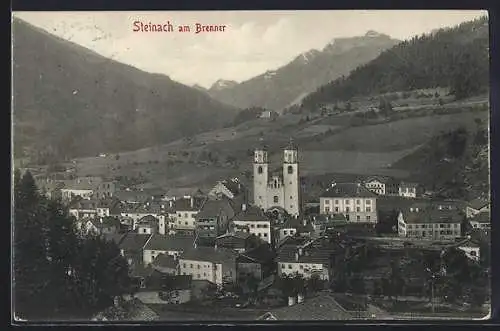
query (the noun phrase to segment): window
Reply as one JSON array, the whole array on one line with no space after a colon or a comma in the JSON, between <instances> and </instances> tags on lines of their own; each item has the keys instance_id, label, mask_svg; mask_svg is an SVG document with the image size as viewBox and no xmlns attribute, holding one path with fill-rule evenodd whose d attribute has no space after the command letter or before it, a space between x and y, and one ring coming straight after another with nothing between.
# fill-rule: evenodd
<instances>
[{"instance_id":1,"label":"window","mask_svg":"<svg viewBox=\"0 0 500 331\"><path fill-rule=\"evenodd\" d=\"M366 205L371 205L371 200L366 200Z\"/></svg>"},{"instance_id":2,"label":"window","mask_svg":"<svg viewBox=\"0 0 500 331\"><path fill-rule=\"evenodd\" d=\"M188 225L188 222L186 220L185 225Z\"/></svg>"},{"instance_id":3,"label":"window","mask_svg":"<svg viewBox=\"0 0 500 331\"><path fill-rule=\"evenodd\" d=\"M366 212L371 212L371 207L366 207Z\"/></svg>"},{"instance_id":4,"label":"window","mask_svg":"<svg viewBox=\"0 0 500 331\"><path fill-rule=\"evenodd\" d=\"M366 220L369 221L370 221L371 217L368 215L367 217L366 215Z\"/></svg>"},{"instance_id":5,"label":"window","mask_svg":"<svg viewBox=\"0 0 500 331\"><path fill-rule=\"evenodd\" d=\"M145 229L143 229L143 233L146 233L148 231Z\"/></svg>"},{"instance_id":6,"label":"window","mask_svg":"<svg viewBox=\"0 0 500 331\"><path fill-rule=\"evenodd\" d=\"M293 167L292 166L288 166L288 174L292 174L293 172Z\"/></svg>"},{"instance_id":7,"label":"window","mask_svg":"<svg viewBox=\"0 0 500 331\"><path fill-rule=\"evenodd\" d=\"M198 263L197 268L198 269L200 269L200 265Z\"/></svg>"},{"instance_id":8,"label":"window","mask_svg":"<svg viewBox=\"0 0 500 331\"><path fill-rule=\"evenodd\" d=\"M152 249L151 254L154 255L155 253L154 249L153 251Z\"/></svg>"},{"instance_id":9,"label":"window","mask_svg":"<svg viewBox=\"0 0 500 331\"><path fill-rule=\"evenodd\" d=\"M265 238L266 237L269 235L266 233L263 234Z\"/></svg>"},{"instance_id":10,"label":"window","mask_svg":"<svg viewBox=\"0 0 500 331\"><path fill-rule=\"evenodd\" d=\"M290 199L293 199L293 196L290 196Z\"/></svg>"},{"instance_id":11,"label":"window","mask_svg":"<svg viewBox=\"0 0 500 331\"><path fill-rule=\"evenodd\" d=\"M258 173L261 174L263 173L263 169L262 166L259 166L258 169Z\"/></svg>"},{"instance_id":12,"label":"window","mask_svg":"<svg viewBox=\"0 0 500 331\"><path fill-rule=\"evenodd\" d=\"M206 276L206 273L204 271L203 276L207 277Z\"/></svg>"},{"instance_id":13,"label":"window","mask_svg":"<svg viewBox=\"0 0 500 331\"><path fill-rule=\"evenodd\" d=\"M190 268L193 268L193 264L190 264Z\"/></svg>"},{"instance_id":14,"label":"window","mask_svg":"<svg viewBox=\"0 0 500 331\"><path fill-rule=\"evenodd\" d=\"M197 274L197 278L201 278L200 274Z\"/></svg>"},{"instance_id":15,"label":"window","mask_svg":"<svg viewBox=\"0 0 500 331\"><path fill-rule=\"evenodd\" d=\"M348 205L350 204L350 200L345 200L345 204Z\"/></svg>"},{"instance_id":16,"label":"window","mask_svg":"<svg viewBox=\"0 0 500 331\"><path fill-rule=\"evenodd\" d=\"M360 216L358 214L356 218L357 218L357 221L360 221Z\"/></svg>"},{"instance_id":17,"label":"window","mask_svg":"<svg viewBox=\"0 0 500 331\"><path fill-rule=\"evenodd\" d=\"M346 213L349 213L350 212L350 208L348 207L345 208Z\"/></svg>"},{"instance_id":18,"label":"window","mask_svg":"<svg viewBox=\"0 0 500 331\"><path fill-rule=\"evenodd\" d=\"M325 205L329 205L330 204L330 200L327 199L324 201Z\"/></svg>"},{"instance_id":19,"label":"window","mask_svg":"<svg viewBox=\"0 0 500 331\"><path fill-rule=\"evenodd\" d=\"M263 235L260 233L258 233L258 236L261 237Z\"/></svg>"},{"instance_id":20,"label":"window","mask_svg":"<svg viewBox=\"0 0 500 331\"><path fill-rule=\"evenodd\" d=\"M360 200L358 200L360 199L356 200L356 204L359 205L360 204Z\"/></svg>"},{"instance_id":21,"label":"window","mask_svg":"<svg viewBox=\"0 0 500 331\"><path fill-rule=\"evenodd\" d=\"M285 269L287 267L285 266L287 265L283 264L281 265L282 269Z\"/></svg>"},{"instance_id":22,"label":"window","mask_svg":"<svg viewBox=\"0 0 500 331\"><path fill-rule=\"evenodd\" d=\"M339 204L339 200L335 200L335 203L336 205Z\"/></svg>"},{"instance_id":23,"label":"window","mask_svg":"<svg viewBox=\"0 0 500 331\"><path fill-rule=\"evenodd\" d=\"M288 233L288 231L286 230L284 230L284 235L287 235Z\"/></svg>"},{"instance_id":24,"label":"window","mask_svg":"<svg viewBox=\"0 0 500 331\"><path fill-rule=\"evenodd\" d=\"M356 207L356 211L359 212L360 212L360 207Z\"/></svg>"},{"instance_id":25,"label":"window","mask_svg":"<svg viewBox=\"0 0 500 331\"><path fill-rule=\"evenodd\" d=\"M304 266L302 265L300 265L300 269L304 269Z\"/></svg>"},{"instance_id":26,"label":"window","mask_svg":"<svg viewBox=\"0 0 500 331\"><path fill-rule=\"evenodd\" d=\"M183 264L183 268L186 268L186 264L184 262Z\"/></svg>"},{"instance_id":27,"label":"window","mask_svg":"<svg viewBox=\"0 0 500 331\"><path fill-rule=\"evenodd\" d=\"M292 269L292 265L290 263L288 266L288 269Z\"/></svg>"},{"instance_id":28,"label":"window","mask_svg":"<svg viewBox=\"0 0 500 331\"><path fill-rule=\"evenodd\" d=\"M325 207L325 212L328 213L330 212L330 208L329 207Z\"/></svg>"},{"instance_id":29,"label":"window","mask_svg":"<svg viewBox=\"0 0 500 331\"><path fill-rule=\"evenodd\" d=\"M337 207L335 207L335 212L339 212L339 208Z\"/></svg>"},{"instance_id":30,"label":"window","mask_svg":"<svg viewBox=\"0 0 500 331\"><path fill-rule=\"evenodd\" d=\"M477 256L476 251L471 251L470 254L472 256L476 256L476 254Z\"/></svg>"},{"instance_id":31,"label":"window","mask_svg":"<svg viewBox=\"0 0 500 331\"><path fill-rule=\"evenodd\" d=\"M276 203L280 202L279 201L279 197L278 196L274 196L273 198L273 202Z\"/></svg>"},{"instance_id":32,"label":"window","mask_svg":"<svg viewBox=\"0 0 500 331\"><path fill-rule=\"evenodd\" d=\"M349 221L349 215L345 215L347 221Z\"/></svg>"}]
</instances>

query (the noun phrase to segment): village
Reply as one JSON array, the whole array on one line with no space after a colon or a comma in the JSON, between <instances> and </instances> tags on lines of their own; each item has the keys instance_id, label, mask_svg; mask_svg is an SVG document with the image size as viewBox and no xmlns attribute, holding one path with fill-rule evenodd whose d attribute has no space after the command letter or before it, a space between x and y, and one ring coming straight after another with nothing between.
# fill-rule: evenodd
<instances>
[{"instance_id":1,"label":"village","mask_svg":"<svg viewBox=\"0 0 500 331\"><path fill-rule=\"evenodd\" d=\"M438 200L417 183L405 182L384 176L370 176L355 182L337 182L333 179L328 188L313 201L303 201L298 156L299 148L291 141L282 151L281 171L271 171L266 146L255 148L253 160L253 183L248 184L237 178L227 178L214 183L212 190L136 189L121 186L117 182L99 177L81 177L66 179L39 176L36 180L40 191L51 199L59 199L66 204L82 236L92 231L116 243L129 264L130 276L134 281L132 295L118 300L138 299L151 313L152 319L161 319L164 314L179 314L199 311L201 306L207 315L228 314L236 319L284 320L289 319L402 319L432 313L447 316L475 311L482 317L485 313L483 306L488 301L487 286L473 277L458 294L451 285L464 269L477 271L487 282L489 271L488 257L490 224L489 201L480 197L472 201ZM98 320L113 319L104 312L94 318Z\"/></svg>"}]
</instances>

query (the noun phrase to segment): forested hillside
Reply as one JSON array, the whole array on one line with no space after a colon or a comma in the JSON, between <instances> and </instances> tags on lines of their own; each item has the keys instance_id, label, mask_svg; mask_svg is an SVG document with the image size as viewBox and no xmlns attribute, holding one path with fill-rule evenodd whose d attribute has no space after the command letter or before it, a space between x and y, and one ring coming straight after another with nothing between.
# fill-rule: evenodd
<instances>
[{"instance_id":1,"label":"forested hillside","mask_svg":"<svg viewBox=\"0 0 500 331\"><path fill-rule=\"evenodd\" d=\"M31 156L38 156L36 161L40 162L44 159L57 159L136 149L160 144L222 126L233 119L238 110L211 99L206 93L171 80L168 76L148 73L101 56L85 48L54 36L15 18L13 25L13 80L14 146L16 157L26 151Z\"/></svg>"},{"instance_id":2,"label":"forested hillside","mask_svg":"<svg viewBox=\"0 0 500 331\"><path fill-rule=\"evenodd\" d=\"M489 29L487 16L476 20L463 23L454 28L442 29L430 34L424 34L403 42L383 52L374 60L353 70L349 75L331 82L304 98L302 106L308 109L312 109L320 105L349 99L355 96L438 87L450 87L450 93L459 99L486 92L489 84Z\"/></svg>"}]
</instances>

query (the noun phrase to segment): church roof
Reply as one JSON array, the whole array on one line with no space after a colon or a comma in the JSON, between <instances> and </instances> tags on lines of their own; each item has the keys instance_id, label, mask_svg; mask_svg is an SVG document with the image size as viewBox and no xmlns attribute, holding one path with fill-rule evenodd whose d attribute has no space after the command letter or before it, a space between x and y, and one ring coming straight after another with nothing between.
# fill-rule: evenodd
<instances>
[{"instance_id":1,"label":"church roof","mask_svg":"<svg viewBox=\"0 0 500 331\"><path fill-rule=\"evenodd\" d=\"M290 140L285 148L285 150L298 150L298 147L294 142L292 138L290 138Z\"/></svg>"}]
</instances>

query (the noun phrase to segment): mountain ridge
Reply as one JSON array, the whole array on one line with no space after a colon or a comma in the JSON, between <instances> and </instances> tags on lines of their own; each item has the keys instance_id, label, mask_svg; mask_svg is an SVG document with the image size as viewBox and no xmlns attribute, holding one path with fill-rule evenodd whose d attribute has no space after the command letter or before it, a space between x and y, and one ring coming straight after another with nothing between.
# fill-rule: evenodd
<instances>
[{"instance_id":1,"label":"mountain ridge","mask_svg":"<svg viewBox=\"0 0 500 331\"><path fill-rule=\"evenodd\" d=\"M13 18L13 73L15 154L41 154L61 158L92 155L102 152L114 152L135 149L160 144L222 126L233 118L237 109L214 100L206 93L174 81L165 75L149 73L128 65L112 60L82 46L53 35L18 18ZM193 123L192 118L200 119Z\"/></svg>"},{"instance_id":2,"label":"mountain ridge","mask_svg":"<svg viewBox=\"0 0 500 331\"><path fill-rule=\"evenodd\" d=\"M268 71L235 85L226 88L210 89L209 93L213 98L230 105L236 106L240 108L260 107L279 111L287 107L301 96L312 92L318 87L343 75L347 75L354 68L371 60L377 56L384 50L400 42L400 41L383 34L378 33L368 35L333 39L330 43L324 46L322 50L312 49L302 53L293 58L290 62L276 69Z\"/></svg>"}]
</instances>

